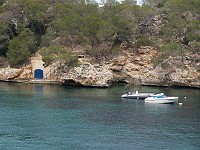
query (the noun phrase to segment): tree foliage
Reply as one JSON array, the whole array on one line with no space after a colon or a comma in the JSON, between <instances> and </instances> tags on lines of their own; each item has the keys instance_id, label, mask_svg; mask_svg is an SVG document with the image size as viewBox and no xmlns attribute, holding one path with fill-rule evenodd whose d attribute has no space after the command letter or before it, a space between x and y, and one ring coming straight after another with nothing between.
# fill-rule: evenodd
<instances>
[{"instance_id":1,"label":"tree foliage","mask_svg":"<svg viewBox=\"0 0 200 150\"><path fill-rule=\"evenodd\" d=\"M185 36L189 42L200 42L200 8L199 10L200 0L143 0L143 5L140 6L136 5L136 1L125 0L120 3L114 0L102 1L104 5L100 7L94 1L68 0L7 0L9 1L0 0L0 55L4 57L7 53L7 58L12 65L24 62L22 61L27 60L30 54L43 49L51 53L44 56L48 65L57 58L61 58L58 53L58 49L61 49L59 53L67 58L70 56L78 45L87 45L91 46L90 53L96 57L106 57L113 54L112 51L116 50L122 42L127 42L135 48L139 48L141 46L154 45L157 43L156 39L162 41L161 45L165 45L164 47L159 45L159 47L165 51L165 55L168 55L168 48L177 51L176 55L182 55L179 48L175 48L174 43L180 46L182 50L180 39ZM161 21L161 25L159 27L155 26L155 21ZM161 20L155 20L155 16L160 16ZM63 47L68 50L62 51Z\"/></svg>"},{"instance_id":2,"label":"tree foliage","mask_svg":"<svg viewBox=\"0 0 200 150\"><path fill-rule=\"evenodd\" d=\"M78 57L72 54L67 48L68 47L62 46L60 46L52 45L48 47L44 47L40 49L40 53L43 57L42 56L44 63L45 61L45 66L47 66L51 64L53 62L58 62L56 61L64 62L68 69L69 68L79 65L78 64Z\"/></svg>"},{"instance_id":3,"label":"tree foliage","mask_svg":"<svg viewBox=\"0 0 200 150\"><path fill-rule=\"evenodd\" d=\"M140 35L137 40L136 39L135 46L136 48L140 48L142 46L151 46L153 44L152 41L149 40L148 36L142 35Z\"/></svg>"},{"instance_id":4,"label":"tree foliage","mask_svg":"<svg viewBox=\"0 0 200 150\"><path fill-rule=\"evenodd\" d=\"M30 56L34 51L34 44L35 46L34 39L32 33L29 29L25 29L24 31L19 34L20 35L16 37L9 41L7 56L8 61L12 66L17 65L21 63L24 63Z\"/></svg>"}]
</instances>

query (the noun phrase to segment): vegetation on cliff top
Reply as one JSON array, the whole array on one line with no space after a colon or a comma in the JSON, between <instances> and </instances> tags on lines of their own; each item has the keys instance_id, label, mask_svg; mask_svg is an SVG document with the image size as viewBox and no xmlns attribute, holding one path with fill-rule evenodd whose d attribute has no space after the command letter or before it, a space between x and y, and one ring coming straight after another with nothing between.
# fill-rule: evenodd
<instances>
[{"instance_id":1,"label":"vegetation on cliff top","mask_svg":"<svg viewBox=\"0 0 200 150\"><path fill-rule=\"evenodd\" d=\"M0 0L0 55L7 59L11 66L15 66L25 62L34 53L40 50L47 65L56 60L68 60L69 65L73 65L77 63L76 58L72 56L77 46L89 46L87 53L98 58L109 58L117 52L121 43L126 42L129 48L136 49L142 46L155 46L161 51L160 56L153 60L157 63L172 55L183 56L185 52L189 51L196 53L200 51L200 0L144 0L145 3L141 6L136 5L135 1L125 0L120 3L112 0L109 0L101 7L93 1L84 1L76 0L72 1L66 0Z\"/></svg>"}]
</instances>

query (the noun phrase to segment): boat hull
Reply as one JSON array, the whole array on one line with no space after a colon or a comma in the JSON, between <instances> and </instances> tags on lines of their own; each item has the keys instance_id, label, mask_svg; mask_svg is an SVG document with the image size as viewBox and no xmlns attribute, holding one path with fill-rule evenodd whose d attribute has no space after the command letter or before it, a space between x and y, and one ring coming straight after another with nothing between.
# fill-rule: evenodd
<instances>
[{"instance_id":1,"label":"boat hull","mask_svg":"<svg viewBox=\"0 0 200 150\"><path fill-rule=\"evenodd\" d=\"M147 103L151 103L164 104L173 104L178 102L178 97L173 97L159 98L149 97L145 99L146 104Z\"/></svg>"},{"instance_id":2,"label":"boat hull","mask_svg":"<svg viewBox=\"0 0 200 150\"><path fill-rule=\"evenodd\" d=\"M144 99L152 95L154 93L140 93L136 94L124 94L120 97L123 98L136 99Z\"/></svg>"}]
</instances>

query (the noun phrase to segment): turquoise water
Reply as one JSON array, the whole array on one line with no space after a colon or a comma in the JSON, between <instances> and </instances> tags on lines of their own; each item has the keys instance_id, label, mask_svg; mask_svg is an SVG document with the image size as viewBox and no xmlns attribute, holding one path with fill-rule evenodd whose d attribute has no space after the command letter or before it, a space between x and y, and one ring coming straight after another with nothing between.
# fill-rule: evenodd
<instances>
[{"instance_id":1,"label":"turquoise water","mask_svg":"<svg viewBox=\"0 0 200 150\"><path fill-rule=\"evenodd\" d=\"M57 85L41 85L19 84L0 82L0 149L3 150L144 150L196 150L200 149L200 89L182 88L140 87L134 87L134 90L138 90L141 92L162 92L171 96L180 96L180 101L184 105L150 104L145 104L143 100L126 100L119 98L125 91L125 85L117 85L107 89L73 87Z\"/></svg>"}]
</instances>

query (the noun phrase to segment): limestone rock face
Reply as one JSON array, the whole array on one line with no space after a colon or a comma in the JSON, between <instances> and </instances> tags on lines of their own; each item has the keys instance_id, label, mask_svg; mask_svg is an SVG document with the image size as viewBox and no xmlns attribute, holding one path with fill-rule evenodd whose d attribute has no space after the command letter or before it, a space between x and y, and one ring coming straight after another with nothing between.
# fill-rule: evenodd
<instances>
[{"instance_id":1,"label":"limestone rock face","mask_svg":"<svg viewBox=\"0 0 200 150\"><path fill-rule=\"evenodd\" d=\"M112 63L111 70L113 71L114 79L117 81L123 81L128 83L139 84L140 84L141 80L146 73L147 72L149 72L149 70L152 70L153 66L151 63L151 60L154 55L157 55L157 51L154 48L146 46L147 47L142 47L142 48L137 50L136 52L126 51L122 52L124 53L124 57L122 57L120 56L115 58L114 63ZM124 62L123 64L120 62ZM117 67L119 69L116 69ZM114 67L115 69L113 69Z\"/></svg>"},{"instance_id":2,"label":"limestone rock face","mask_svg":"<svg viewBox=\"0 0 200 150\"><path fill-rule=\"evenodd\" d=\"M182 58L175 57L171 57L166 60L161 64L157 66L156 67L145 74L142 79L142 83L140 84L147 85L151 85L170 86L184 86L195 87L200 88L200 73L197 66L198 66L199 63L196 63L193 67L192 62L193 61L192 59L188 59L190 54L187 55Z\"/></svg>"},{"instance_id":3,"label":"limestone rock face","mask_svg":"<svg viewBox=\"0 0 200 150\"><path fill-rule=\"evenodd\" d=\"M142 47L138 49L136 53L134 53L130 51L125 51L123 57L121 56L115 58L112 62L110 66L111 71L112 70L114 78L113 77L114 81L124 81L128 83L144 85L169 86L184 86L195 87L200 88L200 56L197 54L191 54L189 53L182 57L170 57L166 60L160 64L156 66L152 63L152 59L153 57L158 55L158 51L155 48L147 46L146 47ZM195 58L195 64L194 61L194 56Z\"/></svg>"},{"instance_id":4,"label":"limestone rock face","mask_svg":"<svg viewBox=\"0 0 200 150\"><path fill-rule=\"evenodd\" d=\"M19 81L19 79L23 80L32 79L33 78L32 67L33 66L30 65L26 66L22 68L20 73L17 78Z\"/></svg>"},{"instance_id":5,"label":"limestone rock face","mask_svg":"<svg viewBox=\"0 0 200 150\"><path fill-rule=\"evenodd\" d=\"M57 71L55 71L60 73L54 75L56 80L64 82L65 84L89 86L98 87L107 87L116 82L124 82L132 84L145 85L168 86L180 86L195 87L200 88L200 58L199 53L194 54L192 53L188 53L181 57L170 57L158 65L154 65L152 62L153 58L158 55L158 51L154 47L145 46L137 50L123 49L119 55L107 61L102 61L101 64L93 62L91 58L84 58L84 60L80 61L81 65L79 67L75 67L71 69L67 72L64 70L65 66L59 66ZM33 69L32 65L21 68L22 69L6 68L0 69L0 80L27 80L33 78Z\"/></svg>"},{"instance_id":6,"label":"limestone rock face","mask_svg":"<svg viewBox=\"0 0 200 150\"><path fill-rule=\"evenodd\" d=\"M31 67L30 65L19 69L14 68L10 68L10 67L0 69L0 80L26 80L32 78L32 74Z\"/></svg>"},{"instance_id":7,"label":"limestone rock face","mask_svg":"<svg viewBox=\"0 0 200 150\"><path fill-rule=\"evenodd\" d=\"M102 66L96 65L95 66L90 64L85 64L83 65L78 66L80 67L76 67L72 69L67 73L62 75L62 77L61 79L67 84L73 84L73 83L77 85L91 86L100 87L107 87L110 85L110 81L112 81L113 77L113 75L111 71L107 68Z\"/></svg>"},{"instance_id":8,"label":"limestone rock face","mask_svg":"<svg viewBox=\"0 0 200 150\"><path fill-rule=\"evenodd\" d=\"M194 17L192 13L189 11L187 11L183 13L182 16L183 17L188 21L192 21Z\"/></svg>"},{"instance_id":9,"label":"limestone rock face","mask_svg":"<svg viewBox=\"0 0 200 150\"><path fill-rule=\"evenodd\" d=\"M13 79L19 75L21 71L21 69L17 69L8 67L6 68L4 68L0 69L0 80L6 80Z\"/></svg>"},{"instance_id":10,"label":"limestone rock face","mask_svg":"<svg viewBox=\"0 0 200 150\"><path fill-rule=\"evenodd\" d=\"M193 60L191 58L192 54L188 54L183 57L185 58L174 57L170 57L166 60L160 64L156 66L152 63L152 58L158 55L158 51L153 47L145 46L147 47L142 47L135 52L127 50L123 51L122 54L116 57L108 62L102 63L101 65L97 64L93 64L88 63L72 69L69 72L62 75L62 79L68 84L78 84L86 86L95 86L106 87L115 82L124 82L132 84L146 85L167 86L183 86L196 87L200 88L200 74L199 70L200 63L196 63L192 65ZM196 61L200 62L200 60L196 59Z\"/></svg>"}]
</instances>

